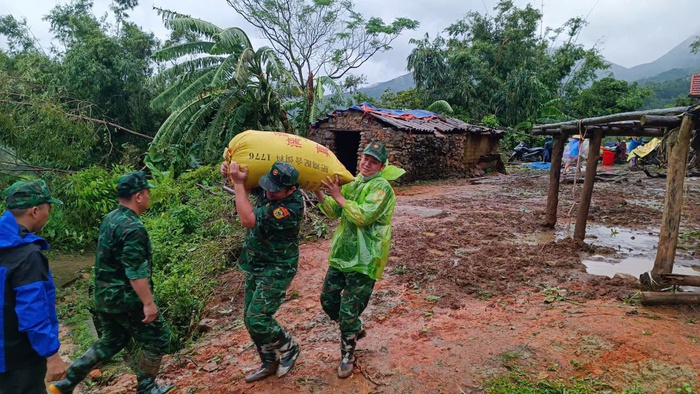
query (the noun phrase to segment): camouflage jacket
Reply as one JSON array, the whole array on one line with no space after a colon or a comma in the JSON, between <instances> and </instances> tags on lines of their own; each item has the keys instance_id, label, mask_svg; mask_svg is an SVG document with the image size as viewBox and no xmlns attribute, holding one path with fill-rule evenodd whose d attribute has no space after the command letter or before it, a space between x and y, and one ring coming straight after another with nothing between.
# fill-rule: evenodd
<instances>
[{"instance_id":1,"label":"camouflage jacket","mask_svg":"<svg viewBox=\"0 0 700 394\"><path fill-rule=\"evenodd\" d=\"M285 277L296 273L299 254L299 233L304 209L301 191L297 190L283 200L272 201L266 198L264 191L259 194L254 207L255 223L254 227L248 230L239 262L240 269L248 273L263 276L270 276Z\"/></svg>"},{"instance_id":2,"label":"camouflage jacket","mask_svg":"<svg viewBox=\"0 0 700 394\"><path fill-rule=\"evenodd\" d=\"M129 281L148 277L151 292L152 288L151 278L152 266L151 260L152 248L149 236L142 222L137 214L129 208L121 206L106 215L100 227L94 272L95 286L95 301L97 310L106 313L119 313L142 308L142 303Z\"/></svg>"}]
</instances>

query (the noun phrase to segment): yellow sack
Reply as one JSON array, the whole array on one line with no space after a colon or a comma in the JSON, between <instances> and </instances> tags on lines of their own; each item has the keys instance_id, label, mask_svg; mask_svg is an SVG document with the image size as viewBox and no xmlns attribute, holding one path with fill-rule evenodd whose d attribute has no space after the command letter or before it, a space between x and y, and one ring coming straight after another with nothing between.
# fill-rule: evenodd
<instances>
[{"instance_id":1,"label":"yellow sack","mask_svg":"<svg viewBox=\"0 0 700 394\"><path fill-rule=\"evenodd\" d=\"M290 163L299 171L299 187L308 190L317 190L322 187L321 181L330 176L332 180L337 174L341 185L353 181L354 177L328 148L313 141L292 134L251 130L237 134L231 141L223 154L226 162L234 161L249 168L249 173L245 184L246 188L257 187L260 177L268 172L274 162L283 161Z\"/></svg>"}]
</instances>

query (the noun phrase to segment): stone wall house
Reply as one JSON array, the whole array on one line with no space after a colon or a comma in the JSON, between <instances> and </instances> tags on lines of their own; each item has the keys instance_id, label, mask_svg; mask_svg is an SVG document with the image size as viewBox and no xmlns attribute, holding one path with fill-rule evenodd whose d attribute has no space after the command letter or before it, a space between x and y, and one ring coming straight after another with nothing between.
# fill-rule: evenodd
<instances>
[{"instance_id":1,"label":"stone wall house","mask_svg":"<svg viewBox=\"0 0 700 394\"><path fill-rule=\"evenodd\" d=\"M469 177L483 175L486 167L495 167L499 172L504 172L504 167L498 154L499 140L505 136L502 130L468 124L460 120L441 116L431 112L421 110L403 111L375 108L367 103L344 110L339 110L311 125L308 138L329 147L352 174L356 174L362 147L374 140L383 142L387 147L390 163L406 170L407 174L400 179L405 182L455 177Z\"/></svg>"}]
</instances>

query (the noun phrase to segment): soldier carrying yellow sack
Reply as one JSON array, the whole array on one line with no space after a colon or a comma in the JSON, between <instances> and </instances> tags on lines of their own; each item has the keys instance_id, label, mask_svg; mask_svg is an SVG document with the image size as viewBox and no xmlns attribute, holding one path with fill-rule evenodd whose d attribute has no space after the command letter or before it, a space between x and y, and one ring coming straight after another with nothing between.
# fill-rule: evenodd
<instances>
[{"instance_id":1,"label":"soldier carrying yellow sack","mask_svg":"<svg viewBox=\"0 0 700 394\"><path fill-rule=\"evenodd\" d=\"M365 334L359 317L366 307L373 291L375 281L380 279L387 262L391 239L391 225L396 199L392 188L388 181L397 179L406 172L401 169L387 164L387 152L385 146L378 142L371 142L363 151L359 167L360 171L353 182L340 186L337 178L333 179L328 178L323 184L330 197L325 195L323 191L316 192L320 210L331 219L340 218L340 223L333 237L329 259L329 267L324 280L321 296L321 303L324 311L332 320L338 322L341 335L341 360L337 372L339 377L345 378L351 375L354 369L356 344Z\"/></svg>"},{"instance_id":2,"label":"soldier carrying yellow sack","mask_svg":"<svg viewBox=\"0 0 700 394\"><path fill-rule=\"evenodd\" d=\"M239 267L245 274L244 322L261 358L261 367L246 376L246 382L254 382L275 374L280 378L290 371L299 355L299 347L288 332L273 318L284 300L286 291L297 271L299 252L299 234L303 211L303 200L297 184L299 173L293 166L285 162L275 162L266 174L259 179L260 192L253 207L248 197L245 185L248 175L248 167L241 167L236 161L221 164L220 171L223 177L232 181L235 193L235 205L242 225L248 229L239 261Z\"/></svg>"}]
</instances>

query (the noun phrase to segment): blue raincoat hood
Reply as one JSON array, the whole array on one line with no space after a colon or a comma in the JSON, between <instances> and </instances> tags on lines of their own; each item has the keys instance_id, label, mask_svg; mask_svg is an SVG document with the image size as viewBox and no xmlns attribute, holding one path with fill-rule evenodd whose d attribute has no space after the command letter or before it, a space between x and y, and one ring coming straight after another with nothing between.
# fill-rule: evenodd
<instances>
[{"instance_id":1,"label":"blue raincoat hood","mask_svg":"<svg viewBox=\"0 0 700 394\"><path fill-rule=\"evenodd\" d=\"M36 243L43 250L49 250L49 245L46 240L32 233L30 233L23 238L19 235L20 231L19 226L14 217L8 210L0 218L0 249L5 249L25 245L25 244Z\"/></svg>"}]
</instances>

